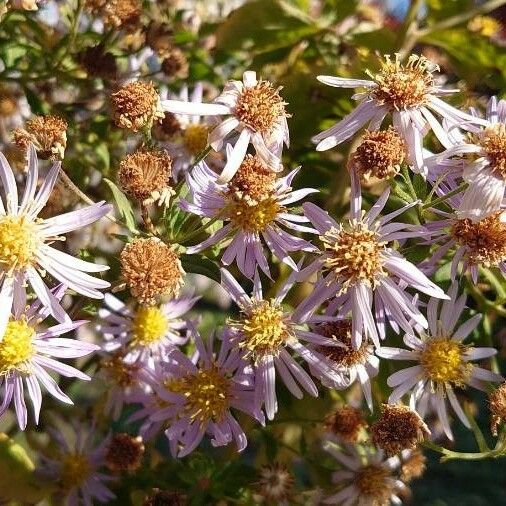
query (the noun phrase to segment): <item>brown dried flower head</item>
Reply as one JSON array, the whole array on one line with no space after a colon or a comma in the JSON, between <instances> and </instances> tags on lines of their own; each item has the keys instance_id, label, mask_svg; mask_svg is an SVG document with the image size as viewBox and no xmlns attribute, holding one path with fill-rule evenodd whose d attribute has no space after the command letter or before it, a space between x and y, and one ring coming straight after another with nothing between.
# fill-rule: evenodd
<instances>
[{"instance_id":1,"label":"brown dried flower head","mask_svg":"<svg viewBox=\"0 0 506 506\"><path fill-rule=\"evenodd\" d=\"M118 127L131 130L135 132L151 127L155 121L161 120L164 116L161 106L159 96L155 87L152 82L134 81L126 84L111 95L111 103L113 120Z\"/></svg>"},{"instance_id":2,"label":"brown dried flower head","mask_svg":"<svg viewBox=\"0 0 506 506\"><path fill-rule=\"evenodd\" d=\"M105 464L112 472L132 472L137 470L141 466L145 448L141 436L134 437L125 433L120 433L114 435L109 443L105 457Z\"/></svg>"},{"instance_id":3,"label":"brown dried flower head","mask_svg":"<svg viewBox=\"0 0 506 506\"><path fill-rule=\"evenodd\" d=\"M416 448L417 444L430 434L429 429L417 413L402 405L383 405L381 414L378 420L372 425L371 430L372 440L379 447L384 450L387 455L393 455L403 450Z\"/></svg>"},{"instance_id":4,"label":"brown dried flower head","mask_svg":"<svg viewBox=\"0 0 506 506\"><path fill-rule=\"evenodd\" d=\"M361 142L351 156L349 164L350 170L355 170L360 177L367 181L372 177L380 179L389 178L397 174L406 156L406 147L404 141L392 126L385 130L368 131L365 133Z\"/></svg>"},{"instance_id":5,"label":"brown dried flower head","mask_svg":"<svg viewBox=\"0 0 506 506\"><path fill-rule=\"evenodd\" d=\"M120 163L118 175L120 185L124 191L136 199L146 204L154 202L167 203L172 193L169 183L171 175L172 159L165 150L151 151L140 149L126 156Z\"/></svg>"},{"instance_id":6,"label":"brown dried flower head","mask_svg":"<svg viewBox=\"0 0 506 506\"><path fill-rule=\"evenodd\" d=\"M121 28L129 30L134 30L139 24L142 11L142 5L140 0L86 0L86 8L93 14L101 18L106 26L112 28Z\"/></svg>"},{"instance_id":7,"label":"brown dried flower head","mask_svg":"<svg viewBox=\"0 0 506 506\"><path fill-rule=\"evenodd\" d=\"M78 61L86 71L89 76L103 78L113 80L117 77L117 66L115 57L112 53L104 51L104 47L101 45L93 47L89 47L80 52L77 56Z\"/></svg>"},{"instance_id":8,"label":"brown dried flower head","mask_svg":"<svg viewBox=\"0 0 506 506\"><path fill-rule=\"evenodd\" d=\"M499 424L506 421L506 383L503 383L497 388L489 394L489 406L491 413L491 431L494 436L497 436L498 431L497 431Z\"/></svg>"},{"instance_id":9,"label":"brown dried flower head","mask_svg":"<svg viewBox=\"0 0 506 506\"><path fill-rule=\"evenodd\" d=\"M169 25L165 23L152 20L149 24L145 33L146 44L159 54L164 56L172 47L172 39L173 31Z\"/></svg>"},{"instance_id":10,"label":"brown dried flower head","mask_svg":"<svg viewBox=\"0 0 506 506\"><path fill-rule=\"evenodd\" d=\"M273 464L262 466L259 473L259 479L256 484L255 490L258 495L267 501L277 505L289 500L294 491L294 478L286 466L275 461Z\"/></svg>"},{"instance_id":11,"label":"brown dried flower head","mask_svg":"<svg viewBox=\"0 0 506 506\"><path fill-rule=\"evenodd\" d=\"M158 489L154 489L152 494L144 501L143 506L187 506L188 503L187 498L185 495L177 491L163 491Z\"/></svg>"},{"instance_id":12,"label":"brown dried flower head","mask_svg":"<svg viewBox=\"0 0 506 506\"><path fill-rule=\"evenodd\" d=\"M358 441L361 429L367 427L367 423L364 418L361 410L358 409L351 406L344 406L339 408L325 419L325 423L324 424L325 430L341 438L345 441L350 443L354 443Z\"/></svg>"},{"instance_id":13,"label":"brown dried flower head","mask_svg":"<svg viewBox=\"0 0 506 506\"><path fill-rule=\"evenodd\" d=\"M162 141L168 141L172 139L181 132L181 125L175 114L169 112L165 112L164 117L158 122L154 124L152 132L153 136L156 140Z\"/></svg>"},{"instance_id":14,"label":"brown dried flower head","mask_svg":"<svg viewBox=\"0 0 506 506\"><path fill-rule=\"evenodd\" d=\"M48 116L36 116L26 122L25 127L21 127L14 130L13 135L13 140L16 145L26 150L31 142L33 143L40 157L44 159L59 160L63 159L67 141L66 131L68 126L66 121L62 118L58 116L46 115Z\"/></svg>"},{"instance_id":15,"label":"brown dried flower head","mask_svg":"<svg viewBox=\"0 0 506 506\"><path fill-rule=\"evenodd\" d=\"M172 77L183 79L188 76L189 66L188 61L184 53L178 47L173 47L164 54L164 58L161 65L161 69L167 76Z\"/></svg>"},{"instance_id":16,"label":"brown dried flower head","mask_svg":"<svg viewBox=\"0 0 506 506\"><path fill-rule=\"evenodd\" d=\"M426 467L426 457L420 449L415 449L417 450L410 451L408 456L403 459L401 466L401 480L406 483L408 483L411 481L420 477L424 474Z\"/></svg>"},{"instance_id":17,"label":"brown dried flower head","mask_svg":"<svg viewBox=\"0 0 506 506\"><path fill-rule=\"evenodd\" d=\"M138 239L126 245L120 255L121 273L133 296L137 298L141 303L153 303L158 296L167 295L173 297L177 296L181 287L184 283L183 278L184 274L178 254L170 247L158 239L154 238Z\"/></svg>"}]
</instances>

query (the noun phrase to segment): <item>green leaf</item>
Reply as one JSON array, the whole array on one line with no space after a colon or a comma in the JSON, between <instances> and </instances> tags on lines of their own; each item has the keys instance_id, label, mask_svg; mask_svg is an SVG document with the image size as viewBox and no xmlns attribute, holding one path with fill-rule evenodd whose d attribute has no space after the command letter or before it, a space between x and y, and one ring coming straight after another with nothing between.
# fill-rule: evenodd
<instances>
[{"instance_id":1,"label":"green leaf","mask_svg":"<svg viewBox=\"0 0 506 506\"><path fill-rule=\"evenodd\" d=\"M112 194L121 217L123 217L126 225L129 230L134 233L138 233L134 216L134 213L130 202L122 191L118 188L116 184L110 180L104 177L104 180L111 190Z\"/></svg>"},{"instance_id":2,"label":"green leaf","mask_svg":"<svg viewBox=\"0 0 506 506\"><path fill-rule=\"evenodd\" d=\"M188 273L200 274L219 283L221 280L221 276L219 268L216 263L206 257L198 255L187 255L185 254L181 256L181 263L184 270Z\"/></svg>"}]
</instances>

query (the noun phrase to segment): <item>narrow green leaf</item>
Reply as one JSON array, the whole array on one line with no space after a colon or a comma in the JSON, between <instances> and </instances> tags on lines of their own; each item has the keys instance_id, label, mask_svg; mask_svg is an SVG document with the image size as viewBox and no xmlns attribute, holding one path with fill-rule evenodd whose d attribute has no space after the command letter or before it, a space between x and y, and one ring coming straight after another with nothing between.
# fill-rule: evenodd
<instances>
[{"instance_id":1,"label":"narrow green leaf","mask_svg":"<svg viewBox=\"0 0 506 506\"><path fill-rule=\"evenodd\" d=\"M112 194L121 217L124 218L126 226L131 232L136 233L138 232L135 221L134 214L131 204L123 192L119 189L115 183L105 177L104 180L111 190Z\"/></svg>"}]
</instances>

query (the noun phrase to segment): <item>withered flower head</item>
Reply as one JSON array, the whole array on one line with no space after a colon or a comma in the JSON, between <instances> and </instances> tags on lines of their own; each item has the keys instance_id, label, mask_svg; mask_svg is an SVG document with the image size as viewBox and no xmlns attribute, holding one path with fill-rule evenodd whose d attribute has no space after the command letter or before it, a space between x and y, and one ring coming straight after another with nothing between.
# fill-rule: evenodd
<instances>
[{"instance_id":1,"label":"withered flower head","mask_svg":"<svg viewBox=\"0 0 506 506\"><path fill-rule=\"evenodd\" d=\"M13 135L13 140L16 145L26 150L31 142L33 143L40 157L44 159L59 160L63 159L67 141L66 130L68 126L66 121L62 118L58 116L46 115L48 116L36 116L27 121L24 128L21 127L14 130Z\"/></svg>"},{"instance_id":2,"label":"withered flower head","mask_svg":"<svg viewBox=\"0 0 506 506\"><path fill-rule=\"evenodd\" d=\"M350 443L354 443L358 441L359 434L361 429L366 427L367 423L364 418L362 412L358 409L351 406L344 406L339 408L333 413L326 418L324 424L325 430L341 438L345 441Z\"/></svg>"},{"instance_id":3,"label":"withered flower head","mask_svg":"<svg viewBox=\"0 0 506 506\"><path fill-rule=\"evenodd\" d=\"M491 413L491 430L493 435L496 436L498 432L497 429L500 423L506 422L506 383L503 383L497 388L489 394L489 406Z\"/></svg>"},{"instance_id":4,"label":"withered flower head","mask_svg":"<svg viewBox=\"0 0 506 506\"><path fill-rule=\"evenodd\" d=\"M379 418L371 427L371 433L373 442L379 447L384 450L387 455L393 455L403 450L416 448L417 444L430 434L429 429L417 413L402 405L383 405L381 414Z\"/></svg>"},{"instance_id":5,"label":"withered flower head","mask_svg":"<svg viewBox=\"0 0 506 506\"><path fill-rule=\"evenodd\" d=\"M115 57L112 53L104 51L104 47L101 45L93 47L89 47L80 52L77 56L77 60L81 64L88 74L89 76L103 78L112 80L116 78L117 74L117 66Z\"/></svg>"},{"instance_id":6,"label":"withered flower head","mask_svg":"<svg viewBox=\"0 0 506 506\"><path fill-rule=\"evenodd\" d=\"M258 495L267 501L277 505L285 501L289 500L293 493L294 479L292 475L285 465L275 462L273 464L262 466L259 473L259 480L257 481L255 490Z\"/></svg>"},{"instance_id":7,"label":"withered flower head","mask_svg":"<svg viewBox=\"0 0 506 506\"><path fill-rule=\"evenodd\" d=\"M370 177L375 177L379 179L389 178L397 174L406 156L406 147L404 141L393 127L384 130L367 131L364 135L361 142L351 156L349 166L351 170L355 170L360 177L367 181Z\"/></svg>"},{"instance_id":8,"label":"withered flower head","mask_svg":"<svg viewBox=\"0 0 506 506\"><path fill-rule=\"evenodd\" d=\"M164 58L161 65L161 69L166 75L170 77L174 77L182 79L186 78L188 75L189 66L188 61L184 53L178 47L173 47L164 54Z\"/></svg>"},{"instance_id":9,"label":"withered flower head","mask_svg":"<svg viewBox=\"0 0 506 506\"><path fill-rule=\"evenodd\" d=\"M411 481L420 477L424 474L426 467L426 458L422 451L418 449L410 451L408 456L402 461L401 468L401 480L406 483L408 483Z\"/></svg>"},{"instance_id":10,"label":"withered flower head","mask_svg":"<svg viewBox=\"0 0 506 506\"><path fill-rule=\"evenodd\" d=\"M134 30L139 24L142 11L142 5L140 0L85 0L86 8L95 15L100 17L106 26L112 28L123 28L129 30Z\"/></svg>"},{"instance_id":11,"label":"withered flower head","mask_svg":"<svg viewBox=\"0 0 506 506\"><path fill-rule=\"evenodd\" d=\"M164 150L154 151L149 151L140 149L126 156L120 163L118 175L119 183L124 191L139 201L146 203L158 202L163 203L167 203L172 193L169 183L171 175L172 160L168 153Z\"/></svg>"},{"instance_id":12,"label":"withered flower head","mask_svg":"<svg viewBox=\"0 0 506 506\"><path fill-rule=\"evenodd\" d=\"M178 254L174 250L158 239L154 238L147 239L137 239L126 245L120 255L121 273L133 296L137 298L141 303L152 303L157 296L167 295L173 297L177 296L181 287L184 283L183 278L184 274Z\"/></svg>"},{"instance_id":13,"label":"withered flower head","mask_svg":"<svg viewBox=\"0 0 506 506\"><path fill-rule=\"evenodd\" d=\"M160 55L164 55L172 48L172 39L173 31L169 25L165 23L159 22L153 20L149 24L146 30L145 35L147 45Z\"/></svg>"},{"instance_id":14,"label":"withered flower head","mask_svg":"<svg viewBox=\"0 0 506 506\"><path fill-rule=\"evenodd\" d=\"M128 129L136 132L143 129L150 128L154 122L163 118L164 114L161 108L160 99L155 87L152 82L135 81L126 84L111 95L112 116L115 123L118 127Z\"/></svg>"},{"instance_id":15,"label":"withered flower head","mask_svg":"<svg viewBox=\"0 0 506 506\"><path fill-rule=\"evenodd\" d=\"M163 491L158 489L154 489L152 494L144 501L143 506L187 506L188 502L185 495L177 491Z\"/></svg>"},{"instance_id":16,"label":"withered flower head","mask_svg":"<svg viewBox=\"0 0 506 506\"><path fill-rule=\"evenodd\" d=\"M137 470L141 465L145 449L141 436L134 437L124 433L120 433L114 435L109 443L105 457L105 464L112 472L132 472Z\"/></svg>"},{"instance_id":17,"label":"withered flower head","mask_svg":"<svg viewBox=\"0 0 506 506\"><path fill-rule=\"evenodd\" d=\"M152 132L154 138L160 141L167 141L171 140L174 136L181 132L181 125L178 119L174 114L169 112L165 112L164 117L158 122L154 124Z\"/></svg>"}]
</instances>

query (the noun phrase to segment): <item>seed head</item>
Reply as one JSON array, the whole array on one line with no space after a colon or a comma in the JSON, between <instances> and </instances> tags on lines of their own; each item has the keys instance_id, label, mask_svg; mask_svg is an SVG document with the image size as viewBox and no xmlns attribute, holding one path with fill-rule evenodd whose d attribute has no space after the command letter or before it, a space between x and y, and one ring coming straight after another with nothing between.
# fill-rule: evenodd
<instances>
[{"instance_id":1,"label":"seed head","mask_svg":"<svg viewBox=\"0 0 506 506\"><path fill-rule=\"evenodd\" d=\"M170 51L172 47L172 39L173 31L168 24L152 20L149 24L145 33L147 45L160 55L163 55Z\"/></svg>"},{"instance_id":2,"label":"seed head","mask_svg":"<svg viewBox=\"0 0 506 506\"><path fill-rule=\"evenodd\" d=\"M184 53L178 47L173 47L164 54L165 56L161 64L161 69L167 76L182 79L186 78L188 76L189 66L188 61Z\"/></svg>"},{"instance_id":3,"label":"seed head","mask_svg":"<svg viewBox=\"0 0 506 506\"><path fill-rule=\"evenodd\" d=\"M281 504L287 501L292 497L294 490L294 479L292 475L285 465L277 462L264 466L260 469L259 478L256 484L256 490L257 494L268 502L275 504Z\"/></svg>"},{"instance_id":4,"label":"seed head","mask_svg":"<svg viewBox=\"0 0 506 506\"><path fill-rule=\"evenodd\" d=\"M141 465L145 449L141 436L133 437L125 433L114 434L108 446L105 458L106 465L112 472L132 472L137 470Z\"/></svg>"},{"instance_id":5,"label":"seed head","mask_svg":"<svg viewBox=\"0 0 506 506\"><path fill-rule=\"evenodd\" d=\"M152 132L155 139L162 141L168 141L170 140L181 131L181 126L177 118L174 114L169 112L165 112L164 117L158 122L154 124Z\"/></svg>"},{"instance_id":6,"label":"seed head","mask_svg":"<svg viewBox=\"0 0 506 506\"><path fill-rule=\"evenodd\" d=\"M80 52L77 56L77 60L85 69L89 76L113 80L117 77L117 66L115 56L111 53L105 51L103 46L99 45L94 47L89 47Z\"/></svg>"},{"instance_id":7,"label":"seed head","mask_svg":"<svg viewBox=\"0 0 506 506\"><path fill-rule=\"evenodd\" d=\"M325 430L339 437L349 443L357 443L361 429L367 427L367 423L364 418L361 410L347 405L339 408L325 419Z\"/></svg>"},{"instance_id":8,"label":"seed head","mask_svg":"<svg viewBox=\"0 0 506 506\"><path fill-rule=\"evenodd\" d=\"M500 423L506 421L506 383L503 383L497 388L489 394L489 406L491 413L491 430L493 435L497 437L497 429Z\"/></svg>"}]
</instances>

